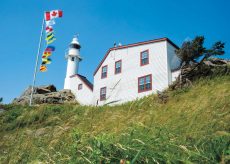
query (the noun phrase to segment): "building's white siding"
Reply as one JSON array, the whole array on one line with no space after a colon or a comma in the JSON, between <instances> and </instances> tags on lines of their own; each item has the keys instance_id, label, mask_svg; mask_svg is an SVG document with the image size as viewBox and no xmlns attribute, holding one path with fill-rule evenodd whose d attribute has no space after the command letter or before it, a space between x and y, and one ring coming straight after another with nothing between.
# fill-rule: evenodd
<instances>
[{"instance_id":1,"label":"building's white siding","mask_svg":"<svg viewBox=\"0 0 230 164\"><path fill-rule=\"evenodd\" d=\"M71 90L71 91L75 96L76 100L82 105L90 105L92 104L93 92L78 76L73 76L75 77L69 78L69 83ZM82 89L80 90L78 90L78 85L81 84L82 84Z\"/></svg>"},{"instance_id":2,"label":"building's white siding","mask_svg":"<svg viewBox=\"0 0 230 164\"><path fill-rule=\"evenodd\" d=\"M178 71L174 71L174 72L171 71L177 69L180 65L180 60L177 56L175 52L176 48L169 43L167 41L167 50L168 66L168 73L169 85L172 84L173 81L175 81L176 77L179 76L180 71L178 74Z\"/></svg>"},{"instance_id":3,"label":"building's white siding","mask_svg":"<svg viewBox=\"0 0 230 164\"><path fill-rule=\"evenodd\" d=\"M157 90L161 91L168 87L169 81L168 71L168 67L171 67L171 63L168 64L167 53L167 41L161 41L163 42L158 42L121 49L111 51L107 57L104 61L99 69L96 73L94 77L94 91L93 102L95 106L98 102L98 105L102 105L113 102L122 103L136 99L148 95L157 91ZM152 74L152 90L140 93L138 93L138 77L143 76ZM144 66L140 66L140 52L144 51L149 49L149 64ZM115 62L122 59L122 72L115 75L114 71L115 67ZM105 87L107 92L105 97L108 98L104 101L100 101L100 88ZM106 65L108 66L107 78L101 79L101 68Z\"/></svg>"}]
</instances>

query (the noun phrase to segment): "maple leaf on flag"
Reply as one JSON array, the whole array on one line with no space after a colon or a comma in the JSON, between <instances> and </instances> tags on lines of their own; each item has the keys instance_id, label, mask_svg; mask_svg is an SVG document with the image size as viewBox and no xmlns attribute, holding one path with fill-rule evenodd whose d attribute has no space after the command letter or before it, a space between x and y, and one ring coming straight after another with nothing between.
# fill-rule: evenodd
<instances>
[{"instance_id":1,"label":"maple leaf on flag","mask_svg":"<svg viewBox=\"0 0 230 164\"><path fill-rule=\"evenodd\" d=\"M59 18L62 17L63 13L61 10L54 10L46 12L45 13L45 20L47 21L51 20L55 18Z\"/></svg>"}]
</instances>

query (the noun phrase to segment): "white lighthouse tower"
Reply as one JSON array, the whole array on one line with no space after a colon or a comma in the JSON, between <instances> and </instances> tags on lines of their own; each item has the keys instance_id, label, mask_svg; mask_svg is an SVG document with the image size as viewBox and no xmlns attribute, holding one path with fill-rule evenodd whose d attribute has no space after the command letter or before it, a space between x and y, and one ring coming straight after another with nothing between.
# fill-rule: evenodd
<instances>
[{"instance_id":1,"label":"white lighthouse tower","mask_svg":"<svg viewBox=\"0 0 230 164\"><path fill-rule=\"evenodd\" d=\"M71 43L70 43L68 51L66 55L67 64L66 79L65 77L64 89L71 89L70 86L70 76L77 74L78 72L79 63L82 59L80 55L80 49L81 47L79 42L77 36L74 36L74 37Z\"/></svg>"}]
</instances>

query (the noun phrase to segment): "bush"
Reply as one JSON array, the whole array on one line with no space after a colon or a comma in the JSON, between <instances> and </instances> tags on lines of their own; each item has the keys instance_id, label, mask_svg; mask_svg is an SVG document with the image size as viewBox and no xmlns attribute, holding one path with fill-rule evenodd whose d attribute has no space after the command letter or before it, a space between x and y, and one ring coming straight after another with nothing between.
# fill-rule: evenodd
<instances>
[{"instance_id":1,"label":"bush","mask_svg":"<svg viewBox=\"0 0 230 164\"><path fill-rule=\"evenodd\" d=\"M4 123L10 123L17 119L17 117L21 115L22 114L22 110L20 109L13 109L15 110L11 110L7 112L3 120Z\"/></svg>"}]
</instances>

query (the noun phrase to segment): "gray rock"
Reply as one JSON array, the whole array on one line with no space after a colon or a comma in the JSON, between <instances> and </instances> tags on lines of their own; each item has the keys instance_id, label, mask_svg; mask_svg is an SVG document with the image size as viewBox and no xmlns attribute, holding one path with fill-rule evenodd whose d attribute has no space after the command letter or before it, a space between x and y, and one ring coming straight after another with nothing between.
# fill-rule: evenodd
<instances>
[{"instance_id":1,"label":"gray rock","mask_svg":"<svg viewBox=\"0 0 230 164\"><path fill-rule=\"evenodd\" d=\"M36 88L35 90L37 94L41 94L55 92L57 91L55 86L53 85L49 85L45 86L41 86Z\"/></svg>"},{"instance_id":2,"label":"gray rock","mask_svg":"<svg viewBox=\"0 0 230 164\"><path fill-rule=\"evenodd\" d=\"M41 94L55 92L57 91L55 86L53 85L43 85L45 86L34 87L34 92L32 93L37 94ZM32 89L30 85L23 93L21 96L27 96L31 94L31 89Z\"/></svg>"},{"instance_id":3,"label":"gray rock","mask_svg":"<svg viewBox=\"0 0 230 164\"><path fill-rule=\"evenodd\" d=\"M33 96L33 104L41 104L45 103L50 104L60 104L68 102L75 102L75 97L70 90L65 90L57 91L55 86L53 85L46 85L48 86L43 86L35 87L35 90ZM28 87L19 98L14 99L12 103L15 104L25 105L29 104L29 102L31 91L31 87Z\"/></svg>"}]
</instances>

